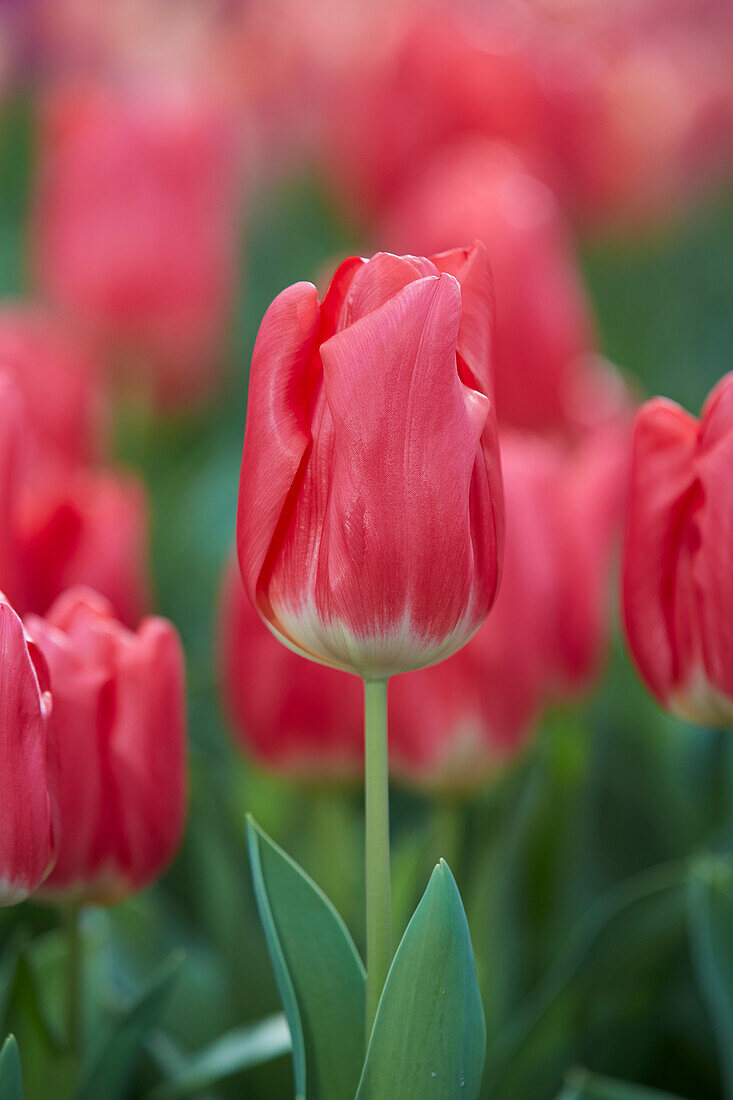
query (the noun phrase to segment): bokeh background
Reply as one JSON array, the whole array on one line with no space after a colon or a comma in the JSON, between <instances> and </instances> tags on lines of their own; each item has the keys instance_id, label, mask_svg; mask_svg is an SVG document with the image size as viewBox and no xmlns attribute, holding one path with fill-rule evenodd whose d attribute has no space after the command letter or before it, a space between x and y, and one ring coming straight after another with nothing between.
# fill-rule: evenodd
<instances>
[{"instance_id":1,"label":"bokeh background","mask_svg":"<svg viewBox=\"0 0 733 1100\"><path fill-rule=\"evenodd\" d=\"M185 645L190 711L190 812L183 848L162 882L120 906L85 913L89 1015L104 1023L135 1001L176 951L184 958L165 1006L142 1026L143 1054L126 1068L123 1097L152 1096L161 1078L231 1032L196 1096L261 1100L292 1095L289 1055L247 1070L235 1037L243 1026L280 1011L253 897L244 839L244 813L249 810L325 889L363 945L361 788L357 781L279 775L237 748L219 685L221 574L232 547L249 363L259 321L274 295L295 280L323 281L340 257L388 246L385 220L436 161L467 139L509 142L557 196L597 326L597 351L619 369L636 398L663 392L697 413L709 388L729 368L733 334L733 198L728 173L733 147L733 16L726 0L540 2L431 6L348 3L45 0L0 5L0 296L11 307L26 300L54 310L103 364L109 411L105 461L140 478L149 502L150 607L174 620ZM393 793L394 923L400 935L438 856L449 859L463 893L476 952L489 1035L484 1100L541 1100L555 1096L576 1065L696 1100L722 1099L733 1024L710 991L716 982L695 915L700 882L732 880L733 750L729 732L692 727L664 714L646 693L631 664L618 623L618 579L609 592L610 640L602 667L579 701L549 704L519 756L468 795L395 786ZM0 1014L20 1039L28 1100L47 1096L51 1079L63 1090L64 1065L57 1046L63 949L55 912L33 903L0 913ZM146 263L174 299L157 329L140 318L159 290L131 285L109 306L100 271L140 233L158 238ZM163 157L158 178L196 190L166 213L136 180L139 156ZM180 127L169 155L127 136L127 108L151 126ZM186 281L187 250L197 238L211 265ZM546 106L529 127L535 96ZM116 182L126 200L104 198ZM73 141L86 112L89 129Z\"/></svg>"}]
</instances>

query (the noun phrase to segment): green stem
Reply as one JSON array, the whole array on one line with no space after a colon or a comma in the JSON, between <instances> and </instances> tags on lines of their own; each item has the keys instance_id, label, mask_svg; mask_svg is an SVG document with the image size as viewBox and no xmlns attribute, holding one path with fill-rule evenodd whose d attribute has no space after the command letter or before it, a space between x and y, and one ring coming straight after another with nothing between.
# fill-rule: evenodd
<instances>
[{"instance_id":1,"label":"green stem","mask_svg":"<svg viewBox=\"0 0 733 1100\"><path fill-rule=\"evenodd\" d=\"M76 1056L80 1056L83 1048L82 1013L83 982L82 977L82 945L80 931L80 907L72 903L65 912L65 927L67 946L66 1011L66 1033L69 1050Z\"/></svg>"},{"instance_id":2,"label":"green stem","mask_svg":"<svg viewBox=\"0 0 733 1100\"><path fill-rule=\"evenodd\" d=\"M382 991L392 959L391 934L388 761L387 716L387 680L381 681L365 681L365 798L366 820L366 930L367 952L366 1015L367 1040L370 1034Z\"/></svg>"}]
</instances>

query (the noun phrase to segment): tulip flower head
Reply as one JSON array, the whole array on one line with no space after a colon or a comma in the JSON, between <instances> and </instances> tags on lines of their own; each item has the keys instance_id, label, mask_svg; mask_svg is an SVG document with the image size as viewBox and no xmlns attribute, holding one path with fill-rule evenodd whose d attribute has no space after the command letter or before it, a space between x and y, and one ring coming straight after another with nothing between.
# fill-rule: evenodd
<instances>
[{"instance_id":1,"label":"tulip flower head","mask_svg":"<svg viewBox=\"0 0 733 1100\"><path fill-rule=\"evenodd\" d=\"M492 606L499 585L503 526L503 497L490 372L491 282L485 246L478 244L425 259L380 253L368 260L351 257L339 267L322 302L311 284L299 283L282 292L269 307L259 331L252 364L238 512L238 557L246 591L263 619L284 644L313 659L375 680L438 662L460 648L478 629Z\"/></svg>"},{"instance_id":2,"label":"tulip flower head","mask_svg":"<svg viewBox=\"0 0 733 1100\"><path fill-rule=\"evenodd\" d=\"M657 397L640 408L635 421L630 489L623 566L623 613L628 644L642 678L661 705L681 716L703 724L728 725L733 724L733 454L733 372L721 379L706 401L699 421L673 402Z\"/></svg>"},{"instance_id":3,"label":"tulip flower head","mask_svg":"<svg viewBox=\"0 0 733 1100\"><path fill-rule=\"evenodd\" d=\"M21 620L5 598L0 593L0 906L16 904L36 890L48 873L55 858L57 842L54 793L56 763L52 731L49 727L51 704L48 668L38 649L25 632Z\"/></svg>"},{"instance_id":4,"label":"tulip flower head","mask_svg":"<svg viewBox=\"0 0 733 1100\"><path fill-rule=\"evenodd\" d=\"M61 842L57 864L44 887L44 896L51 900L69 898L79 902L111 903L139 890L159 876L176 851L182 833L185 805L185 715L183 661L178 634L169 622L154 617L144 620L135 634L121 625L114 617L107 602L89 589L74 589L59 598L45 619L29 615L27 623L48 663L55 700L52 727L58 741Z\"/></svg>"}]
</instances>

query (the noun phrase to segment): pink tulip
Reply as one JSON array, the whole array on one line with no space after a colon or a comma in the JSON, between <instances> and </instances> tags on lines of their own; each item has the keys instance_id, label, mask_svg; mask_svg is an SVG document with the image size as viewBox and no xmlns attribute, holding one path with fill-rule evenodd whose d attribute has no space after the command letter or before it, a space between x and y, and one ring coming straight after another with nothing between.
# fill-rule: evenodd
<instances>
[{"instance_id":1,"label":"pink tulip","mask_svg":"<svg viewBox=\"0 0 733 1100\"><path fill-rule=\"evenodd\" d=\"M134 91L89 83L53 88L48 94L42 118L39 181L35 215L35 255L38 277L45 292L111 346L125 371L164 401L176 402L205 393L215 376L220 339L236 275L237 249L237 154L228 113L202 92L138 83Z\"/></svg>"},{"instance_id":2,"label":"pink tulip","mask_svg":"<svg viewBox=\"0 0 733 1100\"><path fill-rule=\"evenodd\" d=\"M457 250L427 259L378 254L368 261L353 257L339 267L321 304L314 286L300 282L281 293L268 309L258 334L252 365L238 513L239 560L246 590L261 616L279 638L304 655L369 678L380 678L437 662L459 649L477 630L493 605L499 583L503 525L501 475L490 376L490 279L486 251L479 242L469 250Z\"/></svg>"},{"instance_id":3,"label":"pink tulip","mask_svg":"<svg viewBox=\"0 0 733 1100\"><path fill-rule=\"evenodd\" d=\"M387 214L377 240L398 251L429 253L445 248L451 241L481 238L490 256L496 303L496 334L494 346L495 391L499 423L534 430L576 430L583 413L585 391L591 389L599 368L590 355L594 345L594 328L569 233L559 205L547 186L529 171L521 156L508 147L491 141L471 142L449 149L426 169Z\"/></svg>"},{"instance_id":4,"label":"pink tulip","mask_svg":"<svg viewBox=\"0 0 733 1100\"><path fill-rule=\"evenodd\" d=\"M272 636L253 608L244 590L236 561L231 561L226 568L222 593L220 653L223 687L236 738L246 754L273 771L314 778L339 778L360 775L363 769L362 691L356 678L336 670L308 662L291 652Z\"/></svg>"},{"instance_id":5,"label":"pink tulip","mask_svg":"<svg viewBox=\"0 0 733 1100\"><path fill-rule=\"evenodd\" d=\"M47 899L72 899L78 902L111 903L141 889L159 877L177 850L183 829L186 797L184 669L180 642L173 626L164 619L145 619L135 634L116 621L109 604L90 590L76 589L61 596L45 619L30 615L26 623L48 663L54 698L52 725L59 748L59 801L61 840L57 864L42 889Z\"/></svg>"},{"instance_id":6,"label":"pink tulip","mask_svg":"<svg viewBox=\"0 0 733 1100\"><path fill-rule=\"evenodd\" d=\"M37 480L24 491L16 516L16 533L21 555L24 590L24 609L45 615L55 599L66 589L80 583L93 588L111 602L115 615L130 627L136 625L149 603L147 559L148 545L148 510L144 487L135 477L111 472L80 469L64 476L58 474Z\"/></svg>"},{"instance_id":7,"label":"pink tulip","mask_svg":"<svg viewBox=\"0 0 733 1100\"><path fill-rule=\"evenodd\" d=\"M28 474L51 467L68 467L98 459L103 440L104 398L100 373L94 360L76 334L51 313L38 306L17 302L0 307L0 373L10 378L19 390L26 408L29 433L24 473Z\"/></svg>"},{"instance_id":8,"label":"pink tulip","mask_svg":"<svg viewBox=\"0 0 733 1100\"><path fill-rule=\"evenodd\" d=\"M25 633L20 619L4 597L0 594L0 906L16 904L35 891L49 872L55 858L58 841L58 832L55 809L55 747L53 731L49 727L51 700L48 671L44 660L36 646Z\"/></svg>"},{"instance_id":9,"label":"pink tulip","mask_svg":"<svg viewBox=\"0 0 733 1100\"><path fill-rule=\"evenodd\" d=\"M733 372L721 379L706 401L699 421L676 404L658 397L641 407L635 420L631 478L623 566L623 613L628 643L642 678L660 703L677 714L703 724L730 725L733 720L733 471Z\"/></svg>"}]
</instances>

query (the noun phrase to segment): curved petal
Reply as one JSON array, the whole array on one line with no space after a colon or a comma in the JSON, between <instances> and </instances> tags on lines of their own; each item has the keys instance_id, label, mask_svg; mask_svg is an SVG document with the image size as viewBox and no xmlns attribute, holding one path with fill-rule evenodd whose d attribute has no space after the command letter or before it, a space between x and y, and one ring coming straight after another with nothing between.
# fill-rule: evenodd
<instances>
[{"instance_id":1,"label":"curved petal","mask_svg":"<svg viewBox=\"0 0 733 1100\"><path fill-rule=\"evenodd\" d=\"M50 700L40 682L21 620L7 602L0 598L0 905L12 904L21 900L37 888L49 870L54 854L54 832L48 784L48 719Z\"/></svg>"},{"instance_id":2,"label":"curved petal","mask_svg":"<svg viewBox=\"0 0 733 1100\"><path fill-rule=\"evenodd\" d=\"M675 688L687 679L695 658L694 620L690 613L690 557L687 542L688 518L694 503L695 474L693 462L698 436L698 422L678 405L660 398L649 402L638 412L634 429L631 478L625 538L622 587L623 613L628 643L642 676L658 699L666 704Z\"/></svg>"},{"instance_id":3,"label":"curved petal","mask_svg":"<svg viewBox=\"0 0 733 1100\"><path fill-rule=\"evenodd\" d=\"M431 257L432 261L441 272L452 274L461 286L462 312L457 345L458 352L471 374L471 379L465 379L468 383L493 399L493 333L495 308L493 282L487 249L483 242L476 240L470 248L454 249Z\"/></svg>"},{"instance_id":4,"label":"curved petal","mask_svg":"<svg viewBox=\"0 0 733 1100\"><path fill-rule=\"evenodd\" d=\"M326 397L334 425L333 464L316 581L315 603L328 618L344 626L343 642L356 667L380 675L426 664L461 645L479 624L474 605L475 567L469 504L474 469L481 454L480 442L491 406L486 397L464 386L458 375L455 350L461 308L460 287L451 275L442 275L414 281L385 304L327 342L321 349Z\"/></svg>"},{"instance_id":5,"label":"curved petal","mask_svg":"<svg viewBox=\"0 0 733 1100\"><path fill-rule=\"evenodd\" d=\"M286 289L274 300L264 317L255 345L249 385L249 404L244 443L237 522L238 552L243 579L251 599L255 600L261 574L299 469L311 439L309 417L318 368L314 360L320 317L316 288L307 283L299 283Z\"/></svg>"}]
</instances>

